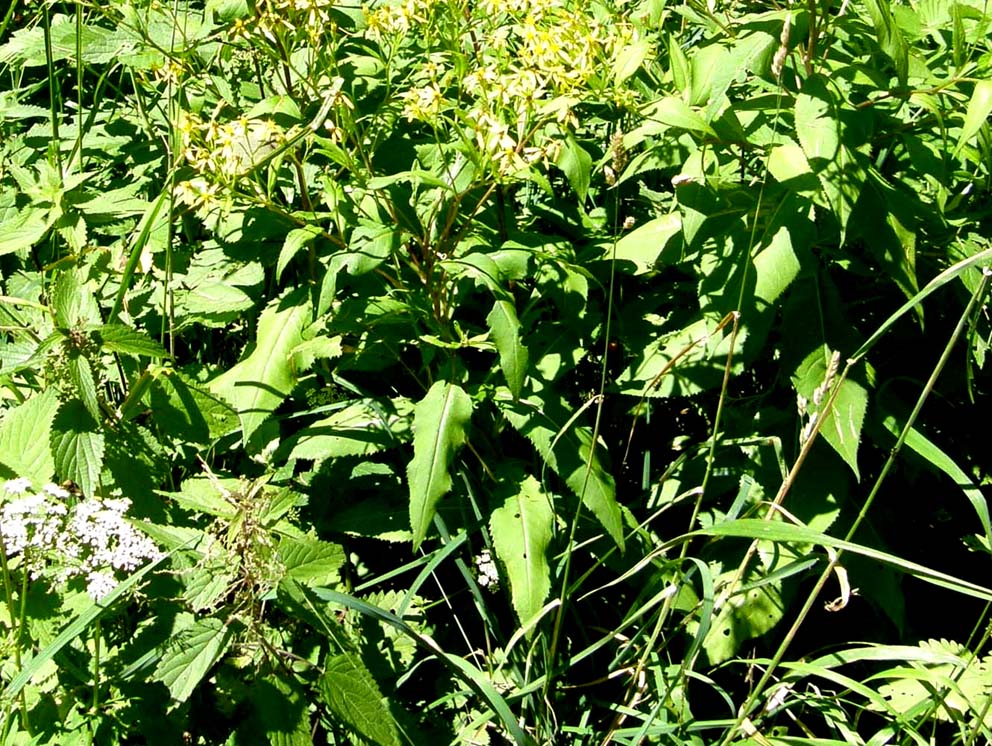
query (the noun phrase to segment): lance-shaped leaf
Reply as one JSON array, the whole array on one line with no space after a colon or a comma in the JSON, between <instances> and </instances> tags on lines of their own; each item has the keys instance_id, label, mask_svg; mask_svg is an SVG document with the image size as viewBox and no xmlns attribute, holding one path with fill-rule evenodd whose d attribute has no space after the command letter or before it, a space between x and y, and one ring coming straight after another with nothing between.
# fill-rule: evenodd
<instances>
[{"instance_id":1,"label":"lance-shaped leaf","mask_svg":"<svg viewBox=\"0 0 992 746\"><path fill-rule=\"evenodd\" d=\"M510 585L512 604L523 626L539 612L550 590L550 568L545 553L552 536L553 512L548 495L544 493L539 482L533 476L528 476L518 485L514 485L516 493L507 498L501 507L495 510L490 519L490 527L496 552L506 570Z\"/></svg>"},{"instance_id":2,"label":"lance-shaped leaf","mask_svg":"<svg viewBox=\"0 0 992 746\"><path fill-rule=\"evenodd\" d=\"M497 300L487 319L500 359L500 364L510 390L515 397L519 397L526 375L529 357L527 348L520 342L520 323L513 303L506 300Z\"/></svg>"},{"instance_id":3,"label":"lance-shaped leaf","mask_svg":"<svg viewBox=\"0 0 992 746\"><path fill-rule=\"evenodd\" d=\"M152 676L153 680L166 684L175 703L182 703L188 698L213 666L227 650L234 638L234 627L217 618L207 617L194 621L173 635Z\"/></svg>"},{"instance_id":4,"label":"lance-shaped leaf","mask_svg":"<svg viewBox=\"0 0 992 746\"><path fill-rule=\"evenodd\" d=\"M563 478L570 489L578 495L621 549L624 545L621 513L616 500L614 479L604 467L599 453L601 449L594 447L591 428L575 424L565 404L550 389L515 401L509 391L499 390L495 402L513 427L530 441L548 466Z\"/></svg>"},{"instance_id":5,"label":"lance-shaped leaf","mask_svg":"<svg viewBox=\"0 0 992 746\"><path fill-rule=\"evenodd\" d=\"M243 442L247 444L251 436L291 391L297 380L297 372L293 364L292 351L301 344L304 325L310 320L310 304L304 291L298 291L269 303L259 318L257 339L254 349L236 365L210 382L209 387L212 392L223 397L237 409L241 421Z\"/></svg>"},{"instance_id":6,"label":"lance-shaped leaf","mask_svg":"<svg viewBox=\"0 0 992 746\"><path fill-rule=\"evenodd\" d=\"M410 516L414 548L420 547L434 514L437 501L452 488L449 467L456 450L465 442L466 427L471 417L472 409L471 398L456 384L438 380L431 388L423 400L416 405L414 412L414 456L408 467L408 478L410 494Z\"/></svg>"}]
</instances>

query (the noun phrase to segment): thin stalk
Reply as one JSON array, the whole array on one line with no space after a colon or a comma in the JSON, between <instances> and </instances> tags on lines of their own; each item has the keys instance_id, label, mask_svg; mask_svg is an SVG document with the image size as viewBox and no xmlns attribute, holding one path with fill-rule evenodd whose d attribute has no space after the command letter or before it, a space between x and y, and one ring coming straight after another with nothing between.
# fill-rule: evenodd
<instances>
[{"instance_id":1,"label":"thin stalk","mask_svg":"<svg viewBox=\"0 0 992 746\"><path fill-rule=\"evenodd\" d=\"M2 532L0 532L0 571L2 575L3 586L6 606L10 614L15 666L17 670L22 670L21 642L23 623L23 617L20 613L16 618L13 612L15 607L11 577L7 557L7 551ZM21 691L18 698L20 707L22 728L30 734L30 722L25 693Z\"/></svg>"},{"instance_id":2,"label":"thin stalk","mask_svg":"<svg viewBox=\"0 0 992 746\"><path fill-rule=\"evenodd\" d=\"M914 407L861 508L858 515L845 535L845 541L850 542L865 519L913 426L935 386L971 316L973 309L984 294L990 273L985 269L982 280L969 301L932 372L918 398ZM720 744L725 746L731 742L764 690L827 582L838 566L844 550L838 548L830 558L812 590L808 595L796 619L779 646L757 685L739 711L735 724L726 733ZM845 378L852 367L859 362L861 355L848 360L841 378ZM834 388L834 396L839 389L839 385Z\"/></svg>"},{"instance_id":3,"label":"thin stalk","mask_svg":"<svg viewBox=\"0 0 992 746\"><path fill-rule=\"evenodd\" d=\"M49 7L47 2L42 4L43 16L43 31L49 94L49 110L52 129L52 142L54 147L56 162L60 178L64 176L63 165L61 151L58 111L58 95L56 83L56 74L54 65L51 34L51 23Z\"/></svg>"}]
</instances>

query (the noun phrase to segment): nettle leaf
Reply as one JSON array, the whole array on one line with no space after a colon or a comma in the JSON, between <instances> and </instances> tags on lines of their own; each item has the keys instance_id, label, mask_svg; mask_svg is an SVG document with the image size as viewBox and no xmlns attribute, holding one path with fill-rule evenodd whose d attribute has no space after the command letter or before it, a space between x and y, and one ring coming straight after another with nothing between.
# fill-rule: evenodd
<instances>
[{"instance_id":1,"label":"nettle leaf","mask_svg":"<svg viewBox=\"0 0 992 746\"><path fill-rule=\"evenodd\" d=\"M208 617L193 621L183 628L174 632L151 677L153 681L162 682L168 688L174 703L178 704L186 701L214 665L227 650L234 638L234 626L218 618Z\"/></svg>"},{"instance_id":2,"label":"nettle leaf","mask_svg":"<svg viewBox=\"0 0 992 746\"><path fill-rule=\"evenodd\" d=\"M81 270L70 269L60 273L54 281L51 297L56 323L63 330L83 325L100 324L101 314L94 292L80 278Z\"/></svg>"},{"instance_id":3,"label":"nettle leaf","mask_svg":"<svg viewBox=\"0 0 992 746\"><path fill-rule=\"evenodd\" d=\"M97 423L80 400L74 399L65 403L59 410L52 423L50 434L50 442L56 470L61 477L75 482L86 496L95 494L103 464L105 441Z\"/></svg>"},{"instance_id":4,"label":"nettle leaf","mask_svg":"<svg viewBox=\"0 0 992 746\"><path fill-rule=\"evenodd\" d=\"M168 353L161 345L146 334L131 327L120 324L107 324L94 330L97 341L103 350L111 352L164 359L168 357Z\"/></svg>"},{"instance_id":5,"label":"nettle leaf","mask_svg":"<svg viewBox=\"0 0 992 746\"><path fill-rule=\"evenodd\" d=\"M284 537L279 542L278 553L288 577L307 585L316 586L329 586L337 581L339 568L345 563L345 553L340 545L307 537L303 538Z\"/></svg>"},{"instance_id":6,"label":"nettle leaf","mask_svg":"<svg viewBox=\"0 0 992 746\"><path fill-rule=\"evenodd\" d=\"M32 397L7 412L0 424L0 464L8 468L16 475L30 479L35 488L51 481L55 471L55 463L50 445L52 425L59 408L59 402L54 390L49 389Z\"/></svg>"},{"instance_id":7,"label":"nettle leaf","mask_svg":"<svg viewBox=\"0 0 992 746\"><path fill-rule=\"evenodd\" d=\"M29 205L20 210L8 211L0 222L0 255L26 250L30 248L43 238L55 221L55 212L46 208Z\"/></svg>"},{"instance_id":8,"label":"nettle leaf","mask_svg":"<svg viewBox=\"0 0 992 746\"><path fill-rule=\"evenodd\" d=\"M324 673L319 682L318 689L321 699L335 715L364 738L381 746L389 746L400 743L395 722L375 680L358 655L351 653L342 653L325 660Z\"/></svg>"},{"instance_id":9,"label":"nettle leaf","mask_svg":"<svg viewBox=\"0 0 992 746\"><path fill-rule=\"evenodd\" d=\"M831 381L833 374L827 375L831 365L831 355L829 349L821 348L809 354L798 367L792 378L794 388L798 395L806 398L808 415L822 418L820 432L833 449L840 455L853 471L856 478L860 479L857 461L857 455L869 394L864 387L849 378L841 382L832 409L823 413L822 408L830 398L832 389L837 383Z\"/></svg>"},{"instance_id":10,"label":"nettle leaf","mask_svg":"<svg viewBox=\"0 0 992 746\"><path fill-rule=\"evenodd\" d=\"M210 391L230 402L238 412L242 427L243 443L247 444L252 435L291 391L297 380L297 372L293 364L292 352L302 341L302 330L310 320L310 303L305 289L300 289L271 302L262 313L259 319L256 343L250 353L231 369L214 379L208 384Z\"/></svg>"},{"instance_id":11,"label":"nettle leaf","mask_svg":"<svg viewBox=\"0 0 992 746\"><path fill-rule=\"evenodd\" d=\"M491 514L490 528L497 555L505 567L510 585L512 603L522 626L540 612L551 587L550 568L546 554L552 535L554 515L549 496L543 491L539 482L533 476L528 476L518 485L513 485L516 492Z\"/></svg>"},{"instance_id":12,"label":"nettle leaf","mask_svg":"<svg viewBox=\"0 0 992 746\"><path fill-rule=\"evenodd\" d=\"M414 409L414 456L408 467L408 476L410 499L410 517L414 549L418 548L425 537L438 501L452 488L449 468L456 451L466 440L466 430L472 414L472 400L457 384L438 380Z\"/></svg>"},{"instance_id":13,"label":"nettle leaf","mask_svg":"<svg viewBox=\"0 0 992 746\"><path fill-rule=\"evenodd\" d=\"M529 359L528 349L520 342L520 323L513 303L506 300L497 300L487 318L495 345L499 354L500 362L508 387L515 397L519 397L526 377Z\"/></svg>"},{"instance_id":14,"label":"nettle leaf","mask_svg":"<svg viewBox=\"0 0 992 746\"><path fill-rule=\"evenodd\" d=\"M87 357L72 349L66 357L66 364L71 382L75 391L91 416L96 421L101 420L101 413L94 376Z\"/></svg>"},{"instance_id":15,"label":"nettle leaf","mask_svg":"<svg viewBox=\"0 0 992 746\"><path fill-rule=\"evenodd\" d=\"M305 428L287 441L284 448L290 448L289 459L306 459L320 462L327 459L348 456L366 456L398 445L408 440L413 410L412 402L404 398L398 398L389 403L370 399L359 400Z\"/></svg>"},{"instance_id":16,"label":"nettle leaf","mask_svg":"<svg viewBox=\"0 0 992 746\"><path fill-rule=\"evenodd\" d=\"M558 474L591 511L621 550L624 545L622 519L615 493L615 481L603 465L601 445L594 446L591 429L571 422L572 414L561 399L548 390L517 400L505 389L498 389L494 401L512 426L530 441L546 464Z\"/></svg>"}]
</instances>

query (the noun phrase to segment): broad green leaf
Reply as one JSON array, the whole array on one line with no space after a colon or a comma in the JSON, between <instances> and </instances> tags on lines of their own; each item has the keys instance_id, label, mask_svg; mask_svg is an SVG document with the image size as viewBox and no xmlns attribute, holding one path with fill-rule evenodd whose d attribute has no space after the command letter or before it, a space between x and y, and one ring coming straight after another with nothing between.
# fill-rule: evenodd
<instances>
[{"instance_id":1,"label":"broad green leaf","mask_svg":"<svg viewBox=\"0 0 992 746\"><path fill-rule=\"evenodd\" d=\"M617 84L621 84L636 73L652 50L652 43L647 39L642 38L629 44L624 45L615 56L612 72Z\"/></svg>"},{"instance_id":2,"label":"broad green leaf","mask_svg":"<svg viewBox=\"0 0 992 746\"><path fill-rule=\"evenodd\" d=\"M704 639L703 646L711 665L716 665L732 658L746 641L760 636L771 630L782 618L784 609L779 582L767 582L729 597L719 610ZM736 573L736 568L722 579L728 583Z\"/></svg>"},{"instance_id":3,"label":"broad green leaf","mask_svg":"<svg viewBox=\"0 0 992 746\"><path fill-rule=\"evenodd\" d=\"M639 130L649 129L658 134L670 128L677 128L715 137L717 135L703 117L694 110L680 98L674 97L665 97L649 105L641 114L647 124L640 126Z\"/></svg>"},{"instance_id":4,"label":"broad green leaf","mask_svg":"<svg viewBox=\"0 0 992 746\"><path fill-rule=\"evenodd\" d=\"M88 360L84 355L75 350L70 350L66 355L66 366L73 389L94 420L98 422L102 419L102 415L93 373Z\"/></svg>"},{"instance_id":5,"label":"broad green leaf","mask_svg":"<svg viewBox=\"0 0 992 746\"><path fill-rule=\"evenodd\" d=\"M52 423L50 435L51 448L57 473L63 478L75 482L87 497L95 494L103 464L105 445L104 437L95 421L81 401L74 399L62 405Z\"/></svg>"},{"instance_id":6,"label":"broad green leaf","mask_svg":"<svg viewBox=\"0 0 992 746\"><path fill-rule=\"evenodd\" d=\"M529 355L527 348L520 341L520 325L514 304L507 300L496 300L492 310L486 318L500 358L500 364L510 390L516 396L520 395L527 374Z\"/></svg>"},{"instance_id":7,"label":"broad green leaf","mask_svg":"<svg viewBox=\"0 0 992 746\"><path fill-rule=\"evenodd\" d=\"M96 340L105 351L164 359L169 355L162 346L143 332L122 324L108 324L95 329Z\"/></svg>"},{"instance_id":8,"label":"broad green leaf","mask_svg":"<svg viewBox=\"0 0 992 746\"><path fill-rule=\"evenodd\" d=\"M840 145L840 124L837 117L835 100L820 76L813 76L806 80L801 91L796 97L794 114L796 134L807 159L814 170L820 170L836 156Z\"/></svg>"},{"instance_id":9,"label":"broad green leaf","mask_svg":"<svg viewBox=\"0 0 992 746\"><path fill-rule=\"evenodd\" d=\"M976 84L969 102L961 132L954 151L954 157L958 156L965 145L977 134L981 127L987 123L989 115L992 111L992 81L985 79L981 79Z\"/></svg>"},{"instance_id":10,"label":"broad green leaf","mask_svg":"<svg viewBox=\"0 0 992 746\"><path fill-rule=\"evenodd\" d=\"M658 263L665 259L677 260L672 248L681 249L680 242L672 240L681 233L681 217L677 211L651 220L618 239L615 246L607 245L606 258L614 258L619 262L618 269L623 270L625 262L634 265L633 275L639 275L656 269Z\"/></svg>"},{"instance_id":11,"label":"broad green leaf","mask_svg":"<svg viewBox=\"0 0 992 746\"><path fill-rule=\"evenodd\" d=\"M622 549L624 545L622 518L616 499L614 480L602 463L600 445L594 447L591 429L572 422L572 414L561 400L549 391L516 400L508 390L500 389L496 395L496 404L512 426L531 442L545 463L558 474L591 511L616 544Z\"/></svg>"},{"instance_id":12,"label":"broad green leaf","mask_svg":"<svg viewBox=\"0 0 992 746\"><path fill-rule=\"evenodd\" d=\"M549 496L543 491L539 482L533 476L528 476L518 485L512 485L515 493L490 515L490 528L496 553L506 569L510 585L512 603L522 626L539 613L551 588L550 571L546 551L551 539L554 515Z\"/></svg>"},{"instance_id":13,"label":"broad green leaf","mask_svg":"<svg viewBox=\"0 0 992 746\"><path fill-rule=\"evenodd\" d=\"M236 430L238 426L237 412L221 399L196 385L177 370L167 368L159 368L149 388L148 399L152 418L165 435L183 441L206 444Z\"/></svg>"},{"instance_id":14,"label":"broad green leaf","mask_svg":"<svg viewBox=\"0 0 992 746\"><path fill-rule=\"evenodd\" d=\"M592 158L586 150L582 148L573 136L569 135L563 144L556 164L565 174L571 186L577 197L580 206L585 202L591 178Z\"/></svg>"},{"instance_id":15,"label":"broad green leaf","mask_svg":"<svg viewBox=\"0 0 992 746\"><path fill-rule=\"evenodd\" d=\"M368 399L360 400L308 426L287 441L286 447L291 448L289 459L306 459L318 462L331 458L350 456L365 456L397 446L409 439L412 406L408 400L399 398L391 402Z\"/></svg>"},{"instance_id":16,"label":"broad green leaf","mask_svg":"<svg viewBox=\"0 0 992 746\"><path fill-rule=\"evenodd\" d=\"M773 304L789 286L799 273L801 266L793 247L792 234L789 226L783 225L775 233L754 259L756 278L755 296L768 304Z\"/></svg>"},{"instance_id":17,"label":"broad green leaf","mask_svg":"<svg viewBox=\"0 0 992 746\"><path fill-rule=\"evenodd\" d=\"M101 313L93 292L80 277L83 271L72 268L61 272L54 281L52 292L52 302L56 323L62 329L78 328L81 326L101 323Z\"/></svg>"},{"instance_id":18,"label":"broad green leaf","mask_svg":"<svg viewBox=\"0 0 992 746\"><path fill-rule=\"evenodd\" d=\"M425 537L439 499L451 489L449 468L455 453L466 439L466 430L472 414L472 400L458 385L438 380L414 409L414 456L408 467L410 503L410 517L414 548L418 548Z\"/></svg>"},{"instance_id":19,"label":"broad green leaf","mask_svg":"<svg viewBox=\"0 0 992 746\"><path fill-rule=\"evenodd\" d=\"M891 59L897 74L898 82L901 87L906 85L909 66L909 53L907 43L894 17L888 0L864 0L873 23L880 48Z\"/></svg>"},{"instance_id":20,"label":"broad green leaf","mask_svg":"<svg viewBox=\"0 0 992 746\"><path fill-rule=\"evenodd\" d=\"M54 389L49 389L28 399L18 406L7 411L0 425L0 462L18 476L29 478L37 489L50 481L55 473L55 463L50 445L52 424L60 405Z\"/></svg>"},{"instance_id":21,"label":"broad green leaf","mask_svg":"<svg viewBox=\"0 0 992 746\"><path fill-rule=\"evenodd\" d=\"M271 746L312 746L311 728L308 693L291 677L276 674L254 682L250 696L252 707L252 719L243 725L248 729L257 729L263 731Z\"/></svg>"},{"instance_id":22,"label":"broad green leaf","mask_svg":"<svg viewBox=\"0 0 992 746\"><path fill-rule=\"evenodd\" d=\"M857 460L857 455L865 413L867 409L868 395L864 387L849 378L842 381L829 411L824 411L834 388L839 384L833 379L835 373L828 375L828 370L831 366L830 351L821 347L809 354L798 367L792 378L793 385L798 395L806 398L808 415L821 418L820 432L833 449L839 454L850 467L859 480L860 476Z\"/></svg>"},{"instance_id":23,"label":"broad green leaf","mask_svg":"<svg viewBox=\"0 0 992 746\"><path fill-rule=\"evenodd\" d=\"M303 538L283 537L278 544L278 554L288 577L306 585L331 586L338 580L338 572L345 560L344 551L340 545L307 537Z\"/></svg>"},{"instance_id":24,"label":"broad green leaf","mask_svg":"<svg viewBox=\"0 0 992 746\"><path fill-rule=\"evenodd\" d=\"M159 681L166 685L175 704L185 702L214 665L226 651L234 640L234 625L225 623L222 619L207 617L196 620L173 633L151 677L152 681Z\"/></svg>"},{"instance_id":25,"label":"broad green leaf","mask_svg":"<svg viewBox=\"0 0 992 746\"><path fill-rule=\"evenodd\" d=\"M56 220L52 210L31 205L22 209L7 215L0 223L0 256L11 253L28 250L41 240Z\"/></svg>"},{"instance_id":26,"label":"broad green leaf","mask_svg":"<svg viewBox=\"0 0 992 746\"><path fill-rule=\"evenodd\" d=\"M243 442L247 444L252 435L291 391L297 380L297 373L292 361L292 352L302 341L302 330L310 320L310 304L304 289L284 296L271 302L259 317L257 338L254 347L237 365L208 383L210 391L229 401L238 412L241 421Z\"/></svg>"},{"instance_id":27,"label":"broad green leaf","mask_svg":"<svg viewBox=\"0 0 992 746\"><path fill-rule=\"evenodd\" d=\"M801 146L794 142L773 146L769 152L768 161L769 173L778 181L803 192L819 190L819 182L816 178Z\"/></svg>"},{"instance_id":28,"label":"broad green leaf","mask_svg":"<svg viewBox=\"0 0 992 746\"><path fill-rule=\"evenodd\" d=\"M324 673L319 682L318 688L321 698L331 711L344 723L372 743L383 746L396 746L400 743L396 725L375 680L358 655L350 653L342 653L329 658L324 665Z\"/></svg>"},{"instance_id":29,"label":"broad green leaf","mask_svg":"<svg viewBox=\"0 0 992 746\"><path fill-rule=\"evenodd\" d=\"M287 235L277 261L276 270L276 279L279 280L285 268L295 255L302 249L311 245L321 233L321 229L314 225L307 225L300 228L292 229Z\"/></svg>"}]
</instances>

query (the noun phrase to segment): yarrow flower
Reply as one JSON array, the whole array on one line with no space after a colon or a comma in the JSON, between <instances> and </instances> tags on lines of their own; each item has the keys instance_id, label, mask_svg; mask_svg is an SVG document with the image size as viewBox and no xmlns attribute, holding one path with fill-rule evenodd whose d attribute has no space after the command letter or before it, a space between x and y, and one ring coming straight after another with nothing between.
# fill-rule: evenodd
<instances>
[{"instance_id":1,"label":"yarrow flower","mask_svg":"<svg viewBox=\"0 0 992 746\"><path fill-rule=\"evenodd\" d=\"M8 558L21 560L24 570L34 580L50 572L57 582L65 582L78 576L85 580L88 594L96 601L104 597L117 585L117 573L131 573L147 561L159 559L162 555L153 542L134 528L125 516L132 502L125 498L112 499L90 498L69 504L70 492L52 483L38 491L32 491L29 480L20 478L6 482L2 491L15 498L4 501L0 514L0 533Z\"/></svg>"},{"instance_id":2,"label":"yarrow flower","mask_svg":"<svg viewBox=\"0 0 992 746\"><path fill-rule=\"evenodd\" d=\"M478 584L484 588L497 588L499 584L499 574L497 566L490 554L489 550L483 550L476 558L475 562L477 571Z\"/></svg>"}]
</instances>

